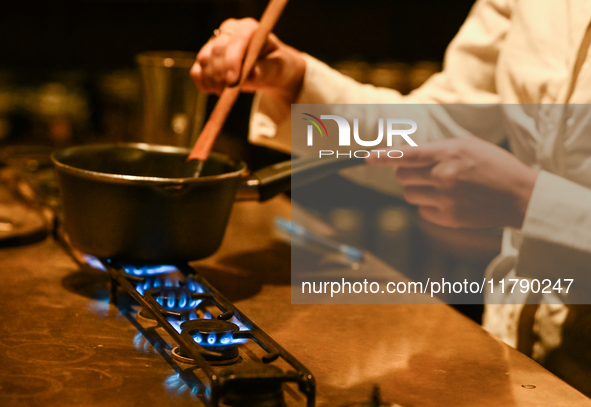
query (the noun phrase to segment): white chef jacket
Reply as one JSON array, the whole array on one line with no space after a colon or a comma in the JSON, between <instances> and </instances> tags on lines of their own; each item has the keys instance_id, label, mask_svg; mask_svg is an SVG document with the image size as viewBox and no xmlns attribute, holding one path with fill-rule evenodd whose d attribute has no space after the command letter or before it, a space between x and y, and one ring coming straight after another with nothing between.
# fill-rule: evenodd
<instances>
[{"instance_id":1,"label":"white chef jacket","mask_svg":"<svg viewBox=\"0 0 591 407\"><path fill-rule=\"evenodd\" d=\"M392 90L360 84L307 55L303 88L296 103L333 104L394 104L403 103L428 104L521 104L521 113L530 120L529 126L506 117L502 125L491 126L489 113L482 111L482 128L470 129L471 133L495 143L507 136L512 152L526 164L540 170L521 230L505 228L501 253L491 264L486 273L497 278L514 275L539 278L576 275L589 280L591 270L591 120L591 56L582 45L591 20L591 0L478 0L460 30L447 49L442 72L431 77L423 86L406 96ZM532 356L540 362L551 364L554 371L590 395L591 386L582 382L581 372L591 373L591 324L585 323L586 312L562 305L550 304L542 298L542 305L536 309L533 324L534 340ZM291 151L289 107L279 104L262 92L256 95L251 119L249 139L253 142L286 151ZM483 326L514 347L517 343L518 323L526 298L504 296L485 299L488 303L483 320ZM391 169L368 167L347 170L348 177L383 191L386 184L394 191L395 183ZM563 327L566 321L570 337L580 338L565 351L561 349L560 358L569 360L562 367L555 365L553 353L566 346ZM449 135L444 129L429 132L429 140L445 138ZM573 112L551 105L590 104ZM367 171L373 171L381 176L367 176ZM578 377L568 377L575 370Z\"/></svg>"}]
</instances>

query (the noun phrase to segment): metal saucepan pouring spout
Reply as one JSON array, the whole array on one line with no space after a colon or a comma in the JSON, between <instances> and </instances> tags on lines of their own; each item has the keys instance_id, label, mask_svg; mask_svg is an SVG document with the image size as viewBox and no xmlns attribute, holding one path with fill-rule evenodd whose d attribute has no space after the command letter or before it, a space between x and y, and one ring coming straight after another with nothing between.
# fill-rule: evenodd
<instances>
[{"instance_id":1,"label":"metal saucepan pouring spout","mask_svg":"<svg viewBox=\"0 0 591 407\"><path fill-rule=\"evenodd\" d=\"M188 161L193 160L198 160L195 170L195 178L199 177L203 169L204 163L207 159L211 151L217 137L225 121L241 90L242 86L250 74L263 47L267 37L275 25L282 13L286 5L288 0L270 0L261 18L260 23L249 44L244 60L238 82L233 86L229 86L224 89L217 102L210 116L187 159Z\"/></svg>"}]
</instances>

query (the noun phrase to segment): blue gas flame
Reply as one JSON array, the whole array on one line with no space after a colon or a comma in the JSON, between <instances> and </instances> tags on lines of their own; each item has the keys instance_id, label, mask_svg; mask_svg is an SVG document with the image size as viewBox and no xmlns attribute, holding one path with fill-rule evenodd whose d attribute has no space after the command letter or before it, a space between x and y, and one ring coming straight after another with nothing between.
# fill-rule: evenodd
<instances>
[{"instance_id":1,"label":"blue gas flame","mask_svg":"<svg viewBox=\"0 0 591 407\"><path fill-rule=\"evenodd\" d=\"M134 348L138 351L146 353L158 353L162 348L161 342L155 342L154 347L139 331L134 337L133 342Z\"/></svg>"},{"instance_id":2,"label":"blue gas flame","mask_svg":"<svg viewBox=\"0 0 591 407\"><path fill-rule=\"evenodd\" d=\"M166 378L163 384L166 391L170 394L174 396L182 396L187 395L193 399L196 399L200 393L206 392L207 393L204 385L190 384L184 381L182 377L178 373L174 373Z\"/></svg>"},{"instance_id":3,"label":"blue gas flame","mask_svg":"<svg viewBox=\"0 0 591 407\"><path fill-rule=\"evenodd\" d=\"M186 283L187 287L188 288L192 291L196 293L204 293L204 289L193 280L191 279L187 279Z\"/></svg>"},{"instance_id":4,"label":"blue gas flame","mask_svg":"<svg viewBox=\"0 0 591 407\"><path fill-rule=\"evenodd\" d=\"M178 320L169 319L168 321L173 328L179 333L182 331L181 326L182 321Z\"/></svg>"},{"instance_id":5,"label":"blue gas flame","mask_svg":"<svg viewBox=\"0 0 591 407\"><path fill-rule=\"evenodd\" d=\"M86 263L93 268L98 269L96 270L106 271L105 267L99 259L94 256L86 254L82 255Z\"/></svg>"},{"instance_id":6,"label":"blue gas flame","mask_svg":"<svg viewBox=\"0 0 591 407\"><path fill-rule=\"evenodd\" d=\"M179 287L181 284L181 280L172 276L157 276L155 277L147 277L136 285L136 289L139 293L143 295L148 290L153 288L164 287Z\"/></svg>"},{"instance_id":7,"label":"blue gas flame","mask_svg":"<svg viewBox=\"0 0 591 407\"><path fill-rule=\"evenodd\" d=\"M201 345L205 347L214 346L218 347L228 345L240 344L245 343L247 339L234 339L232 333L225 333L219 336L213 333L204 334L197 332L193 332L192 336L196 343Z\"/></svg>"},{"instance_id":8,"label":"blue gas flame","mask_svg":"<svg viewBox=\"0 0 591 407\"><path fill-rule=\"evenodd\" d=\"M178 270L175 266L169 265L145 265L139 267L131 264L121 263L121 265L127 274L140 277L146 276L150 276L162 274L170 273L174 272Z\"/></svg>"},{"instance_id":9,"label":"blue gas flame","mask_svg":"<svg viewBox=\"0 0 591 407\"><path fill-rule=\"evenodd\" d=\"M245 331L250 329L246 326L239 320L234 316L228 321L238 326L240 331Z\"/></svg>"},{"instance_id":10,"label":"blue gas flame","mask_svg":"<svg viewBox=\"0 0 591 407\"><path fill-rule=\"evenodd\" d=\"M126 263L120 263L121 266L127 274L139 277L159 275L160 274L165 274L174 272L178 270L174 265L148 265L138 266ZM102 271L107 271L101 260L94 256L89 254L82 254L84 260L89 266Z\"/></svg>"},{"instance_id":11,"label":"blue gas flame","mask_svg":"<svg viewBox=\"0 0 591 407\"><path fill-rule=\"evenodd\" d=\"M176 310L189 309L194 308L200 304L202 300L196 300L187 298L186 294L182 293L178 294L178 298L175 292L171 291L166 293L166 296L162 295L155 296L156 301L164 308L168 310Z\"/></svg>"}]
</instances>

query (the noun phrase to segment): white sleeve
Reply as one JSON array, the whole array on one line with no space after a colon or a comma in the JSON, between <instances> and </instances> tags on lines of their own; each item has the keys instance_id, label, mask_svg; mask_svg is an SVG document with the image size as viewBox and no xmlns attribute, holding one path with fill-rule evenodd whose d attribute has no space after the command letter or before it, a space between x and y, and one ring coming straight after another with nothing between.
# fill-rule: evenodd
<instances>
[{"instance_id":1,"label":"white sleeve","mask_svg":"<svg viewBox=\"0 0 591 407\"><path fill-rule=\"evenodd\" d=\"M521 232L521 240L516 270L519 276L551 280L553 285L558 278L574 279L570 292L570 302L582 301L588 303L590 294L588 290L591 267L591 190L572 181L545 171L540 171L526 213Z\"/></svg>"},{"instance_id":2,"label":"white sleeve","mask_svg":"<svg viewBox=\"0 0 591 407\"><path fill-rule=\"evenodd\" d=\"M334 70L310 56L306 56L306 70L302 89L296 104L421 104L462 104L483 105L479 112L470 115L470 120L465 123L452 120L444 113L432 111L427 112L433 120L436 131L429 131L429 140L462 135L458 133L458 127L493 142L499 142L504 136L497 113L491 113L486 106L499 103L495 82L495 71L498 53L510 23L510 11L513 0L479 0L475 4L459 32L450 44L445 54L443 71L433 76L420 88L405 96L394 90L360 84ZM265 93L259 92L255 97L250 124L249 141L284 151L291 151L289 106L280 106Z\"/></svg>"}]
</instances>

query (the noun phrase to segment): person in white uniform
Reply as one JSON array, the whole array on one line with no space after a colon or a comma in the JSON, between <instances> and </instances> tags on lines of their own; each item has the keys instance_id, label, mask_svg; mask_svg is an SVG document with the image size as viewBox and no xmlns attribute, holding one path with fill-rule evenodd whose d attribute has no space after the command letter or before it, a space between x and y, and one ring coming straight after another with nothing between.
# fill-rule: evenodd
<instances>
[{"instance_id":1,"label":"person in white uniform","mask_svg":"<svg viewBox=\"0 0 591 407\"><path fill-rule=\"evenodd\" d=\"M421 216L437 224L455 227L504 227L502 251L488 268L487 275L496 279L508 276L576 278L579 292L588 292L591 267L591 110L585 106L591 103L591 2L580 0L478 0L445 54L443 71L433 76L420 88L404 96L393 90L359 84L317 60L288 46L271 33L260 58L243 90L256 92L248 137L252 142L291 152L290 125L290 107L292 103L337 104L447 104L518 105L518 115L510 113L501 121L485 109L472 119L468 137L450 138L454 131L446 131L444 122L417 142L421 148L400 147L406 155L400 160L368 160L375 165L397 165L388 174L395 174L407 201L418 206ZM591 307L586 305L564 305L575 302L568 297L536 298L533 306L523 306L528 297L488 297L482 325L493 334L529 355L585 393L591 396ZM219 93L226 86L236 82L245 50L257 23L251 19L225 21L199 53L191 74L199 87L208 92ZM395 182L379 167L372 168L383 176L376 188ZM349 170L350 177L368 185L373 178ZM495 145L507 137L511 153ZM560 106L576 106L575 110Z\"/></svg>"}]
</instances>

